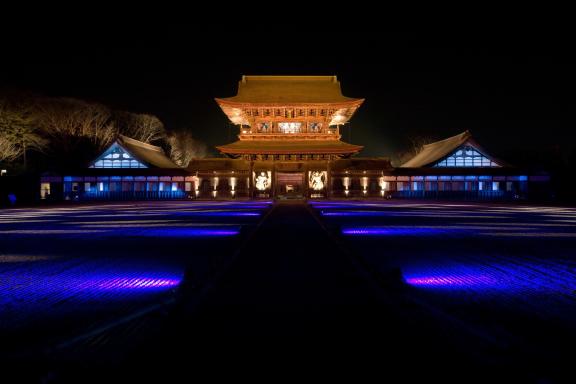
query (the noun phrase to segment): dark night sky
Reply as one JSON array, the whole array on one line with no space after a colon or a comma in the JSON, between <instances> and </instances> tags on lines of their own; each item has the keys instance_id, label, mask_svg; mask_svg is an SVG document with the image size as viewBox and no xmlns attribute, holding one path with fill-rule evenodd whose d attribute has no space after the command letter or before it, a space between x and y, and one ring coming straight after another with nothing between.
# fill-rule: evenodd
<instances>
[{"instance_id":1,"label":"dark night sky","mask_svg":"<svg viewBox=\"0 0 576 384\"><path fill-rule=\"evenodd\" d=\"M559 56L522 55L518 56L469 54L457 55L451 49L433 50L429 44L412 45L409 38L389 44L389 39L373 39L357 45L352 41L339 44L307 44L292 40L255 40L254 36L223 41L215 35L179 25L145 32L128 28L110 30L106 33L91 33L79 39L80 32L71 33L69 29L36 31L32 39L24 38L10 47L13 58L0 62L0 87L27 90L50 96L68 96L101 102L113 108L155 114L170 128L186 128L192 130L197 138L212 146L232 141L236 130L230 126L212 98L232 96L242 74L273 74L338 75L345 96L366 98L365 102L344 131L344 139L365 146L364 156L389 156L409 146L410 137L417 136L439 139L470 129L480 143L498 155L510 157L516 151L559 151L568 156L575 148L574 120L572 94L574 88L573 61Z\"/></svg>"}]
</instances>

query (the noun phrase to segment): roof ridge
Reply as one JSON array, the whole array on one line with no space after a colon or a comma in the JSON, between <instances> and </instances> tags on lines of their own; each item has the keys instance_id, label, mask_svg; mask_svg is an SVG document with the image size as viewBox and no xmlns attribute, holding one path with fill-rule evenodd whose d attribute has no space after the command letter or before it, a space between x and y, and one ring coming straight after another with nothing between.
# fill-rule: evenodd
<instances>
[{"instance_id":1,"label":"roof ridge","mask_svg":"<svg viewBox=\"0 0 576 384\"><path fill-rule=\"evenodd\" d=\"M336 75L243 75L241 82L245 84L248 80L265 81L293 81L297 80L308 81L314 81L323 80L328 81L334 83L338 82Z\"/></svg>"},{"instance_id":2,"label":"roof ridge","mask_svg":"<svg viewBox=\"0 0 576 384\"><path fill-rule=\"evenodd\" d=\"M426 166L442 158L457 148L463 145L468 141L473 140L470 131L468 130L461 133L442 140L436 141L422 146L420 151L410 159L402 164L401 167L419 167Z\"/></svg>"},{"instance_id":3,"label":"roof ridge","mask_svg":"<svg viewBox=\"0 0 576 384\"><path fill-rule=\"evenodd\" d=\"M121 134L119 134L119 138L123 141L128 142L128 144L137 145L157 151L164 153L163 149L161 147L157 146L137 140Z\"/></svg>"},{"instance_id":4,"label":"roof ridge","mask_svg":"<svg viewBox=\"0 0 576 384\"><path fill-rule=\"evenodd\" d=\"M463 136L469 136L466 138L470 138L471 136L471 134L469 130L467 130L463 132L447 138L423 145L423 147L429 146L455 139L456 137Z\"/></svg>"}]
</instances>

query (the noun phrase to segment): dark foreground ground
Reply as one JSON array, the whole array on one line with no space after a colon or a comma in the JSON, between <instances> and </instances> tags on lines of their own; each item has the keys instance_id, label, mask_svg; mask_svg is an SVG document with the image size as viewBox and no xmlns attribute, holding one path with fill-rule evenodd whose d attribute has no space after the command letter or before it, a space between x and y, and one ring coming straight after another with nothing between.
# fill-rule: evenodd
<instances>
[{"instance_id":1,"label":"dark foreground ground","mask_svg":"<svg viewBox=\"0 0 576 384\"><path fill-rule=\"evenodd\" d=\"M167 202L154 203L94 205L0 211L0 324L2 373L18 375L14 382L78 382L195 381L207 377L212 381L227 379L274 382L287 379L300 381L329 380L396 382L570 382L576 329L576 209L496 204L389 202L357 203L232 203Z\"/></svg>"}]
</instances>

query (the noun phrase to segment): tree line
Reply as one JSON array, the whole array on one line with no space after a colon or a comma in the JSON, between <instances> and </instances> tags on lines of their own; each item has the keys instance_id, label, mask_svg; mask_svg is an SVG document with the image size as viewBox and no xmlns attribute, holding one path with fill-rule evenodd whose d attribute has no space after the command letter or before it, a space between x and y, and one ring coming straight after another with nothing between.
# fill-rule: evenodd
<instances>
[{"instance_id":1,"label":"tree line","mask_svg":"<svg viewBox=\"0 0 576 384\"><path fill-rule=\"evenodd\" d=\"M71 98L57 98L21 96L0 96L0 163L20 163L25 170L29 168L28 157L32 154L41 157L51 168L69 168L71 160L76 166L87 163L104 150L121 134L140 141L162 146L178 166L186 167L192 158L205 157L207 150L206 146L194 138L189 130L167 130L161 120L153 115L114 110L102 104Z\"/></svg>"}]
</instances>

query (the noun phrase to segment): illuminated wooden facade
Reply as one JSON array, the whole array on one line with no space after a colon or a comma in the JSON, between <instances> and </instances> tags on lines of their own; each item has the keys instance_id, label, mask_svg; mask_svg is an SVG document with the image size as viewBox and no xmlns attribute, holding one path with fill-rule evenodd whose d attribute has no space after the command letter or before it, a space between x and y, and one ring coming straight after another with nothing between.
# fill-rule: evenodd
<instances>
[{"instance_id":1,"label":"illuminated wooden facade","mask_svg":"<svg viewBox=\"0 0 576 384\"><path fill-rule=\"evenodd\" d=\"M337 76L243 76L239 83L237 95L229 98L219 98L215 100L232 123L238 125L238 141L217 147L220 152L228 156L249 162L249 173L253 176L250 188L250 196L273 197L291 196L300 197L327 197L330 192L331 166L335 160L348 158L360 151L362 147L341 141L340 127L348 122L364 99L343 97Z\"/></svg>"},{"instance_id":2,"label":"illuminated wooden facade","mask_svg":"<svg viewBox=\"0 0 576 384\"><path fill-rule=\"evenodd\" d=\"M360 151L362 147L349 144L341 141L340 126L346 124L364 100L346 97L342 95L336 76L244 76L239 84L237 95L229 98L217 98L216 101L231 122L237 125L239 130L238 141L217 147L224 155L249 160L275 160L290 161L313 160L331 160L350 156Z\"/></svg>"}]
</instances>

